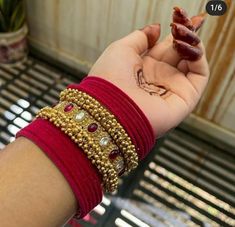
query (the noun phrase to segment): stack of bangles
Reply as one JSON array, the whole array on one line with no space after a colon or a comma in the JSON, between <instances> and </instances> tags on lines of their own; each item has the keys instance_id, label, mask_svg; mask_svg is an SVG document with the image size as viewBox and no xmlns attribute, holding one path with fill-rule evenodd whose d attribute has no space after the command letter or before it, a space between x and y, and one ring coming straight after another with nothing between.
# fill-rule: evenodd
<instances>
[{"instance_id":1,"label":"stack of bangles","mask_svg":"<svg viewBox=\"0 0 235 227\"><path fill-rule=\"evenodd\" d=\"M103 187L106 192L112 192L116 190L118 185L118 176L124 175L124 172L129 172L138 166L138 156L134 146L130 138L122 127L111 113L92 97L85 93L74 89L69 88L61 92L60 101L54 108L48 107L43 108L38 114L37 116L48 120L58 127L74 141L85 153L98 170L102 177L103 181Z\"/></svg>"},{"instance_id":2,"label":"stack of bangles","mask_svg":"<svg viewBox=\"0 0 235 227\"><path fill-rule=\"evenodd\" d=\"M77 199L79 208L77 214L80 218L84 216L100 202L102 198L102 191L109 192L114 192L118 186L118 178L124 174L129 172L137 167L139 160L143 159L153 146L155 141L152 128L146 117L136 104L127 95L114 85L107 81L96 77L89 76L83 80L80 84L71 85L60 94L60 101L52 107L45 107L39 111L35 120L29 125L18 133L17 137L22 136L26 137L38 145L48 156L60 170L68 181Z\"/></svg>"}]
</instances>

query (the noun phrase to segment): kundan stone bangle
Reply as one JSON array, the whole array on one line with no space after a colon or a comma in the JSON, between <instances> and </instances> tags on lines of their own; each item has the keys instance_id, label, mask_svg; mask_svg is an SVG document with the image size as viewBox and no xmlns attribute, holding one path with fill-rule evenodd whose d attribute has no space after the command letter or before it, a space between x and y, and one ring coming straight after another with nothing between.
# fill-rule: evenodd
<instances>
[{"instance_id":1,"label":"kundan stone bangle","mask_svg":"<svg viewBox=\"0 0 235 227\"><path fill-rule=\"evenodd\" d=\"M62 101L68 101L74 103L87 111L94 119L98 121L109 134L114 141L117 145L124 157L126 165L124 171L129 172L134 169L138 166L138 156L135 147L127 133L121 125L117 120L113 114L112 114L95 99L89 95L84 92L74 89L69 88L61 92L60 99Z\"/></svg>"},{"instance_id":2,"label":"kundan stone bangle","mask_svg":"<svg viewBox=\"0 0 235 227\"><path fill-rule=\"evenodd\" d=\"M138 157L133 144L125 131L112 114L110 113L94 99L85 93L74 89L67 89L61 93L61 102L56 105L52 108L48 107L43 108L38 114L37 116L48 120L58 127L74 141L77 145L83 149L87 156L96 167L101 175L103 180L103 187L105 191L112 192L116 190L118 185L118 176L123 175L125 171L128 172L135 168L138 163Z\"/></svg>"},{"instance_id":3,"label":"kundan stone bangle","mask_svg":"<svg viewBox=\"0 0 235 227\"><path fill-rule=\"evenodd\" d=\"M40 110L36 117L39 117L48 120L52 123L71 138L84 152L90 160L93 165L97 168L102 177L104 190L108 192L112 192L116 190L118 185L118 174L120 175L124 169L124 161L122 156L118 155L110 160L109 154L116 153L117 147L111 140L111 139L98 122L94 121L86 111L82 110L74 104L65 102L61 102L53 108L49 107L46 107Z\"/></svg>"},{"instance_id":4,"label":"kundan stone bangle","mask_svg":"<svg viewBox=\"0 0 235 227\"><path fill-rule=\"evenodd\" d=\"M75 104L70 102L62 101L53 108L64 114L71 119L80 127L85 131L96 146L100 147L102 153L98 153L100 156L105 155L114 167L114 168L118 175L119 176L123 175L125 171L125 161L122 153L119 149L119 147L115 144L113 140L108 133L101 125L98 121L97 121L84 109L83 109ZM90 153L88 155L88 159L89 158L95 154ZM75 140L76 144L79 141L75 139L77 138L71 137ZM74 136L77 137L76 133Z\"/></svg>"},{"instance_id":5,"label":"kundan stone bangle","mask_svg":"<svg viewBox=\"0 0 235 227\"><path fill-rule=\"evenodd\" d=\"M138 156L134 146L130 138L121 125L112 114L97 101L86 93L75 89L69 88L61 92L60 98L60 102L52 108L47 106L38 112L37 116L48 120L58 127L74 141L78 146L82 148L84 152L91 161L93 165L95 165L102 177L104 190L108 192L112 192L116 190L118 186L118 177L136 168L138 164Z\"/></svg>"}]
</instances>

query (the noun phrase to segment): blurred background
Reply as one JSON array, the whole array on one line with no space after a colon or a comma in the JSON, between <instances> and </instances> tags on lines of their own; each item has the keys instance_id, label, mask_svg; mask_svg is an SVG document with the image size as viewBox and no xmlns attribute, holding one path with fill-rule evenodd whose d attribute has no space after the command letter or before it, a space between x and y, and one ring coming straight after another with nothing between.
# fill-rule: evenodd
<instances>
[{"instance_id":1,"label":"blurred background","mask_svg":"<svg viewBox=\"0 0 235 227\"><path fill-rule=\"evenodd\" d=\"M148 158L140 166L135 173L123 179L119 191L114 195L106 195L102 203L89 215L82 221L73 220L67 225L78 226L175 226L235 226L235 1L227 0L227 12L222 16L208 16L199 33L205 46L211 72L209 84L202 98L194 112L175 130L167 135L158 142ZM8 142L13 140L16 132L31 121L38 109L46 105L50 105L57 101L59 92L70 83L79 82L86 74L107 45L135 30L156 22L161 23L162 31L161 38L165 37L170 31L171 16L173 7L178 6L187 10L188 14L192 16L205 11L207 0L70 0L28 0L24 3L26 18L26 27L23 19L20 28L27 35L28 47L20 36L18 43L14 44L16 38L6 41L9 33L17 33L17 30L1 30L0 35L0 78L0 148L4 147ZM7 56L14 52L15 47L20 49L20 53L28 53L28 57L21 57L20 63L6 61ZM12 19L19 15L19 8ZM0 24L4 22L0 12Z\"/></svg>"}]
</instances>

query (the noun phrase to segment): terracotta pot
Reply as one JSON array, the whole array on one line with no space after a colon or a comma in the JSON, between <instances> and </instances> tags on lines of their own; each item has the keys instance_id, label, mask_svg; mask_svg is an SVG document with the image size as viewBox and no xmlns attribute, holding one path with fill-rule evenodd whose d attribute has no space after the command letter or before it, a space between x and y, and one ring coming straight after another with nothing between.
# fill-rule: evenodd
<instances>
[{"instance_id":1,"label":"terracotta pot","mask_svg":"<svg viewBox=\"0 0 235 227\"><path fill-rule=\"evenodd\" d=\"M28 32L28 28L25 24L22 28L17 31L13 32L5 33L0 33L0 65L14 65L23 61L26 59L28 52L27 38L26 37Z\"/></svg>"}]
</instances>

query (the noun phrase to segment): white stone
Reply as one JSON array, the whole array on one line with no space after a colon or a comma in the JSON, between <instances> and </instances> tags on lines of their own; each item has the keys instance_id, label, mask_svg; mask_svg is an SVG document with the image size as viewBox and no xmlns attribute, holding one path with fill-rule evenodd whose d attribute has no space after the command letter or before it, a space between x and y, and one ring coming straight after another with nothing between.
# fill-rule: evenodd
<instances>
[{"instance_id":1,"label":"white stone","mask_svg":"<svg viewBox=\"0 0 235 227\"><path fill-rule=\"evenodd\" d=\"M104 137L102 138L101 138L100 142L99 142L101 146L107 146L110 140L110 138L108 137Z\"/></svg>"},{"instance_id":2,"label":"white stone","mask_svg":"<svg viewBox=\"0 0 235 227\"><path fill-rule=\"evenodd\" d=\"M85 115L84 111L80 111L77 115L76 113L75 119L78 121L81 121L85 116Z\"/></svg>"},{"instance_id":3,"label":"white stone","mask_svg":"<svg viewBox=\"0 0 235 227\"><path fill-rule=\"evenodd\" d=\"M124 167L124 162L125 161L122 160L118 161L116 167L116 169L119 173Z\"/></svg>"}]
</instances>

